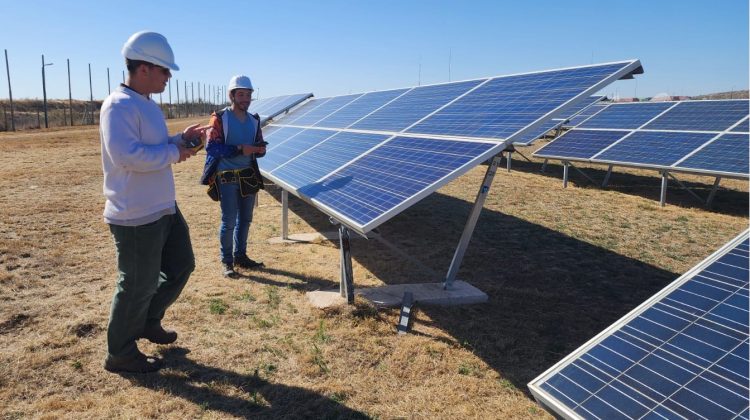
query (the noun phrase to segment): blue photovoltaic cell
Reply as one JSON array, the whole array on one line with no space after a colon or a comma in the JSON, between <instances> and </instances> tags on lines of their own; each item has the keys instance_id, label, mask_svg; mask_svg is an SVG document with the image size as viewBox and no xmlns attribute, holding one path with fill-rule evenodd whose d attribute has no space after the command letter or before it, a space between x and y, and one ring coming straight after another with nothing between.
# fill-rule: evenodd
<instances>
[{"instance_id":1,"label":"blue photovoltaic cell","mask_svg":"<svg viewBox=\"0 0 750 420\"><path fill-rule=\"evenodd\" d=\"M299 189L310 185L339 168L373 147L387 139L386 135L367 134L346 132L338 132L338 133L282 165L270 173L275 177L282 180L293 187Z\"/></svg>"},{"instance_id":2,"label":"blue photovoltaic cell","mask_svg":"<svg viewBox=\"0 0 750 420\"><path fill-rule=\"evenodd\" d=\"M290 127L268 126L263 128L263 134L264 140L268 142L267 148L267 152L271 150L291 137L303 131L305 129Z\"/></svg>"},{"instance_id":3,"label":"blue photovoltaic cell","mask_svg":"<svg viewBox=\"0 0 750 420\"><path fill-rule=\"evenodd\" d=\"M668 132L649 132L637 131L605 151L593 157L591 161L598 161L626 163L645 165L651 165L670 166L717 135L710 133Z\"/></svg>"},{"instance_id":4,"label":"blue photovoltaic cell","mask_svg":"<svg viewBox=\"0 0 750 420\"><path fill-rule=\"evenodd\" d=\"M537 139L541 137L550 131L559 128L563 124L564 120L549 120L544 123L535 131L530 131L523 135L518 137L513 143L515 145L529 145Z\"/></svg>"},{"instance_id":5,"label":"blue photovoltaic cell","mask_svg":"<svg viewBox=\"0 0 750 420\"><path fill-rule=\"evenodd\" d=\"M311 126L327 116L361 96L360 94L333 97L329 99L302 115L292 120L283 119L280 123L303 126Z\"/></svg>"},{"instance_id":6,"label":"blue photovoltaic cell","mask_svg":"<svg viewBox=\"0 0 750 420\"><path fill-rule=\"evenodd\" d=\"M619 63L581 68L494 78L408 130L412 133L449 135L505 139L534 122L605 78L622 69L623 65Z\"/></svg>"},{"instance_id":7,"label":"blue photovoltaic cell","mask_svg":"<svg viewBox=\"0 0 750 420\"><path fill-rule=\"evenodd\" d=\"M354 129L398 132L408 127L469 90L485 80L484 79L420 87L414 88L399 98L351 126Z\"/></svg>"},{"instance_id":8,"label":"blue photovoltaic cell","mask_svg":"<svg viewBox=\"0 0 750 420\"><path fill-rule=\"evenodd\" d=\"M309 93L304 94L295 94L261 99L252 101L250 106L247 112L259 114L262 117L270 118L275 116L298 104L313 95Z\"/></svg>"},{"instance_id":9,"label":"blue photovoltaic cell","mask_svg":"<svg viewBox=\"0 0 750 420\"><path fill-rule=\"evenodd\" d=\"M318 127L339 128L345 128L407 91L409 89L394 90L374 92L368 93L363 95L324 119L314 125Z\"/></svg>"},{"instance_id":10,"label":"blue photovoltaic cell","mask_svg":"<svg viewBox=\"0 0 750 420\"><path fill-rule=\"evenodd\" d=\"M279 166L307 150L336 133L335 131L306 129L297 134L292 135L284 141L279 143L268 148L265 156L258 160L259 168L263 171L270 172Z\"/></svg>"},{"instance_id":11,"label":"blue photovoltaic cell","mask_svg":"<svg viewBox=\"0 0 750 420\"><path fill-rule=\"evenodd\" d=\"M748 124L748 118L746 118L735 127L730 130L732 132L744 132L746 133L750 131Z\"/></svg>"},{"instance_id":12,"label":"blue photovoltaic cell","mask_svg":"<svg viewBox=\"0 0 750 420\"><path fill-rule=\"evenodd\" d=\"M747 116L749 112L748 100L722 100L718 101L689 101L681 102L661 116L644 127L645 129L666 130L720 131L725 130Z\"/></svg>"},{"instance_id":13,"label":"blue photovoltaic cell","mask_svg":"<svg viewBox=\"0 0 750 420\"><path fill-rule=\"evenodd\" d=\"M724 134L688 158L676 165L676 167L690 169L700 169L732 173L747 176L750 171L748 155L750 151L749 148L750 140L747 134Z\"/></svg>"},{"instance_id":14,"label":"blue photovoltaic cell","mask_svg":"<svg viewBox=\"0 0 750 420\"><path fill-rule=\"evenodd\" d=\"M308 113L329 101L332 98L322 98L320 99L313 99L306 102L296 109L290 113L285 115L278 119L277 124L293 124L295 120L299 119Z\"/></svg>"},{"instance_id":15,"label":"blue photovoltaic cell","mask_svg":"<svg viewBox=\"0 0 750 420\"><path fill-rule=\"evenodd\" d=\"M640 127L669 108L676 104L672 102L645 102L643 103L613 104L595 115L578 126L580 128L626 129L635 129Z\"/></svg>"},{"instance_id":16,"label":"blue photovoltaic cell","mask_svg":"<svg viewBox=\"0 0 750 420\"><path fill-rule=\"evenodd\" d=\"M300 189L300 193L328 207L337 209L343 215L361 225L365 225L412 197L497 145L493 143L465 142L458 141L402 137L397 137L392 139L316 184Z\"/></svg>"},{"instance_id":17,"label":"blue photovoltaic cell","mask_svg":"<svg viewBox=\"0 0 750 420\"><path fill-rule=\"evenodd\" d=\"M750 364L748 360L748 235L746 231L736 243L717 255L718 259L692 274L681 277L666 289L671 291L632 314L592 344L588 344L571 355L559 366L540 376L529 385L532 393L548 407L567 417L573 413L584 418L685 418L732 419L748 415L748 389Z\"/></svg>"},{"instance_id":18,"label":"blue photovoltaic cell","mask_svg":"<svg viewBox=\"0 0 750 420\"><path fill-rule=\"evenodd\" d=\"M569 128L575 127L579 125L584 121L600 112L609 106L609 104L594 104L577 114L570 118L568 122L563 126Z\"/></svg>"},{"instance_id":19,"label":"blue photovoltaic cell","mask_svg":"<svg viewBox=\"0 0 750 420\"><path fill-rule=\"evenodd\" d=\"M602 150L625 136L629 132L621 131L610 131L598 130L594 131L584 130L571 130L541 148L533 154L535 157L548 158L588 159Z\"/></svg>"},{"instance_id":20,"label":"blue photovoltaic cell","mask_svg":"<svg viewBox=\"0 0 750 420\"><path fill-rule=\"evenodd\" d=\"M528 132L523 135L516 138L513 143L515 145L520 145L527 146L533 143L537 139L543 136L550 131L554 130L562 126L566 120L557 118L543 123L537 130ZM580 101L571 108L566 109L566 115L575 115L579 113L583 110L591 106L605 97L602 96L591 96Z\"/></svg>"}]
</instances>

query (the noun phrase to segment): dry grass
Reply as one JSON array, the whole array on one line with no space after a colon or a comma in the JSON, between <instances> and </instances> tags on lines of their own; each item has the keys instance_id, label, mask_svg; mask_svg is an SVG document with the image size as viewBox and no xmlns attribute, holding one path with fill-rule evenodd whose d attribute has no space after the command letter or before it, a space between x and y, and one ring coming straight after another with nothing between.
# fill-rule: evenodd
<instances>
[{"instance_id":1,"label":"dry grass","mask_svg":"<svg viewBox=\"0 0 750 420\"><path fill-rule=\"evenodd\" d=\"M527 382L747 227L748 196L746 182L724 181L712 212L701 208L685 193L670 189L667 208L658 208L659 181L654 172L618 169L606 191L581 185L562 190L559 165L540 175L539 164L515 162L513 173L499 171L459 275L490 295L488 304L446 308L418 307L412 335L396 336L397 310L376 310L360 300L355 306L321 311L308 306L304 292L337 286L338 249L330 242L272 247L265 239L279 235L280 208L277 189L262 193L251 232L251 257L264 260L268 268L234 282L220 277L217 236L219 209L196 183L203 163L200 157L174 167L179 204L190 225L198 266L183 294L167 314L165 324L181 332L176 346L141 345L144 351L164 354L168 368L155 375L116 376L103 371L106 325L115 275L114 250L106 225L101 222L102 197L98 131L94 127L0 134L0 389L0 411L5 418L147 418L303 417L342 418L506 418L547 417L525 391ZM402 259L376 241L353 240L355 285L434 281L446 271L485 169L481 165L384 225L379 232L430 269ZM330 229L326 216L292 198L291 233ZM712 179L683 177L705 194ZM172 121L172 132L196 120ZM601 179L603 167L585 169Z\"/></svg>"}]
</instances>

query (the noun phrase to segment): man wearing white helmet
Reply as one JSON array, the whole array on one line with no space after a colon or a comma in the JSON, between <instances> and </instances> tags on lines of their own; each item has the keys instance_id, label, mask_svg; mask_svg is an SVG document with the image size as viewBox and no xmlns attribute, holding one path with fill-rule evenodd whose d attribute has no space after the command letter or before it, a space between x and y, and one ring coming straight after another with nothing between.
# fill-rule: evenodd
<instances>
[{"instance_id":1,"label":"man wearing white helmet","mask_svg":"<svg viewBox=\"0 0 750 420\"><path fill-rule=\"evenodd\" d=\"M263 263L252 260L247 255L247 241L257 191L263 188L263 182L256 159L265 155L265 147L258 115L248 113L253 87L248 76L239 75L231 78L227 89L231 106L212 114L209 125L206 163L201 181L218 193L222 211L219 235L222 272L225 277L236 278L240 276L234 268L250 269L260 267Z\"/></svg>"},{"instance_id":2,"label":"man wearing white helmet","mask_svg":"<svg viewBox=\"0 0 750 420\"><path fill-rule=\"evenodd\" d=\"M104 368L114 372L148 372L158 370L162 364L160 359L146 356L138 350L136 339L143 338L156 343L167 344L176 341L177 334L162 327L161 322L166 310L180 294L195 266L193 253L187 225L175 203L175 189L171 165L184 161L195 154L195 150L185 146L185 141L199 139L204 135L206 127L191 126L170 138L162 111L149 95L163 92L172 70L178 70L172 50L165 37L157 33L143 31L130 36L122 50L128 71L127 83L120 85L103 103L100 115L100 130L105 202L104 221L109 224L116 248L118 276L107 332L108 353Z\"/></svg>"}]
</instances>

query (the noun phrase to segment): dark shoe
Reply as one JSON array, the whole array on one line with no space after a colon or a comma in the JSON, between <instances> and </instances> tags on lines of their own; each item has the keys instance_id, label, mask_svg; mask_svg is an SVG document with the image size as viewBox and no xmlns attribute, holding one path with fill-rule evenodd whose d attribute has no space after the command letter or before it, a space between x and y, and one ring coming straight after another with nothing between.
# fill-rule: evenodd
<instances>
[{"instance_id":1,"label":"dark shoe","mask_svg":"<svg viewBox=\"0 0 750 420\"><path fill-rule=\"evenodd\" d=\"M148 373L157 371L163 367L163 363L161 359L147 356L139 352L137 355L127 358L113 358L109 356L105 359L104 369L110 372Z\"/></svg>"},{"instance_id":2,"label":"dark shoe","mask_svg":"<svg viewBox=\"0 0 750 420\"><path fill-rule=\"evenodd\" d=\"M246 269L251 269L264 266L263 262L258 262L253 260L244 255L235 258L234 265L241 268Z\"/></svg>"},{"instance_id":3,"label":"dark shoe","mask_svg":"<svg viewBox=\"0 0 750 420\"><path fill-rule=\"evenodd\" d=\"M145 328L142 334L139 338L144 338L148 340L153 343L160 344L170 344L176 341L177 337L177 332L170 330L165 330L161 325L154 326Z\"/></svg>"},{"instance_id":4,"label":"dark shoe","mask_svg":"<svg viewBox=\"0 0 750 420\"><path fill-rule=\"evenodd\" d=\"M234 270L233 265L232 263L222 263L223 271L223 276L229 278L235 279L239 278L240 275Z\"/></svg>"}]
</instances>

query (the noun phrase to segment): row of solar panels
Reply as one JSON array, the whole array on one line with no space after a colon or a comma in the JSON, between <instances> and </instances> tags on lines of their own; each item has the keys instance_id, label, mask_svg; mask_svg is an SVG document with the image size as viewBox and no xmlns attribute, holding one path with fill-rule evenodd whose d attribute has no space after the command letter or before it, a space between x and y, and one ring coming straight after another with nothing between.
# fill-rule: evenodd
<instances>
[{"instance_id":1,"label":"row of solar panels","mask_svg":"<svg viewBox=\"0 0 750 420\"><path fill-rule=\"evenodd\" d=\"M643 167L696 173L709 175L747 178L750 171L748 156L748 118L750 107L748 100L710 100L704 101L611 104L600 109L593 115L580 122L577 126L535 152L534 156L542 158Z\"/></svg>"},{"instance_id":2,"label":"row of solar panels","mask_svg":"<svg viewBox=\"0 0 750 420\"><path fill-rule=\"evenodd\" d=\"M718 251L528 384L529 388L537 400L550 410L566 418L609 419L625 418L656 419L749 419L750 371L748 322L749 310L749 253L748 230Z\"/></svg>"},{"instance_id":3,"label":"row of solar panels","mask_svg":"<svg viewBox=\"0 0 750 420\"><path fill-rule=\"evenodd\" d=\"M502 151L508 144L532 134L537 137L540 127L553 118L562 118L583 102L591 103L590 95L616 80L643 71L638 60L408 88L309 100L266 128L265 135L269 143L266 156L258 162L265 177L312 204L357 232L364 234L402 211L448 182Z\"/></svg>"}]
</instances>

